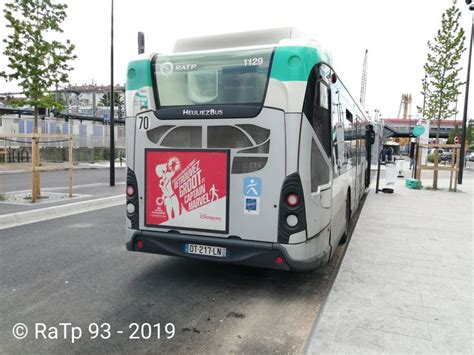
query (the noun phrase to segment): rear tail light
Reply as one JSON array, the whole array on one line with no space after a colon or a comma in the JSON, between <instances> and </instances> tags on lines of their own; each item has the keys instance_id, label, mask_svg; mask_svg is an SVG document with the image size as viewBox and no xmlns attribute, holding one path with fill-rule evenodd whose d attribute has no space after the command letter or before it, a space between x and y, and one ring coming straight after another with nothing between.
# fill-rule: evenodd
<instances>
[{"instance_id":1,"label":"rear tail light","mask_svg":"<svg viewBox=\"0 0 474 355\"><path fill-rule=\"evenodd\" d=\"M281 256L277 256L275 259L276 264L281 265L284 261L284 260Z\"/></svg>"},{"instance_id":2,"label":"rear tail light","mask_svg":"<svg viewBox=\"0 0 474 355\"><path fill-rule=\"evenodd\" d=\"M127 218L130 220L132 229L139 229L139 202L138 189L136 177L133 171L129 167L127 170L127 183L126 194L127 204L126 208L127 212Z\"/></svg>"},{"instance_id":3,"label":"rear tail light","mask_svg":"<svg viewBox=\"0 0 474 355\"><path fill-rule=\"evenodd\" d=\"M293 173L286 178L283 184L280 197L279 212L278 235L278 242L284 244L288 244L291 235L306 230L306 222L305 207L303 190L301 180L298 173Z\"/></svg>"},{"instance_id":4,"label":"rear tail light","mask_svg":"<svg viewBox=\"0 0 474 355\"><path fill-rule=\"evenodd\" d=\"M291 227L296 227L299 221L297 216L293 214L291 214L287 216L286 221L287 225Z\"/></svg>"},{"instance_id":5,"label":"rear tail light","mask_svg":"<svg viewBox=\"0 0 474 355\"><path fill-rule=\"evenodd\" d=\"M126 207L126 209L129 214L133 214L135 212L135 208L134 204L130 203L128 203Z\"/></svg>"},{"instance_id":6,"label":"rear tail light","mask_svg":"<svg viewBox=\"0 0 474 355\"><path fill-rule=\"evenodd\" d=\"M143 249L143 242L142 240L138 240L136 243L136 247L139 249Z\"/></svg>"},{"instance_id":7,"label":"rear tail light","mask_svg":"<svg viewBox=\"0 0 474 355\"><path fill-rule=\"evenodd\" d=\"M291 194L287 195L287 204L292 207L293 207L297 206L299 202L299 198L297 194L293 193L289 193Z\"/></svg>"}]
</instances>

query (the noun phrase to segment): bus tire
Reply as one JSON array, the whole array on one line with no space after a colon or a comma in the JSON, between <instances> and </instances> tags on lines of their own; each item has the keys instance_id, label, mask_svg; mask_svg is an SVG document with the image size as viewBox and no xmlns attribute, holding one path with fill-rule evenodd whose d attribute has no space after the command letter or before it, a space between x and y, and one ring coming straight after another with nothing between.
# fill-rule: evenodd
<instances>
[{"instance_id":1,"label":"bus tire","mask_svg":"<svg viewBox=\"0 0 474 355\"><path fill-rule=\"evenodd\" d=\"M346 209L345 213L346 217L346 221L344 233L340 240L340 243L338 244L345 244L348 238L350 224L351 218L351 194L349 189L347 196L346 203Z\"/></svg>"}]
</instances>

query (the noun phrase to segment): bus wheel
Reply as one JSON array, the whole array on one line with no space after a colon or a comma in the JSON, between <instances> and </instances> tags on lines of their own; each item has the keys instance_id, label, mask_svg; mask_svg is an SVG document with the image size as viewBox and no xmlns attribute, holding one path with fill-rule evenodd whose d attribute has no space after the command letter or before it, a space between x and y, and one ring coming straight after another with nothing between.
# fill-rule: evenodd
<instances>
[{"instance_id":1,"label":"bus wheel","mask_svg":"<svg viewBox=\"0 0 474 355\"><path fill-rule=\"evenodd\" d=\"M346 221L344 233L340 240L340 244L342 244L346 243L348 237L350 224L351 216L351 197L350 190L347 195L346 206L346 211L345 213L346 217Z\"/></svg>"}]
</instances>

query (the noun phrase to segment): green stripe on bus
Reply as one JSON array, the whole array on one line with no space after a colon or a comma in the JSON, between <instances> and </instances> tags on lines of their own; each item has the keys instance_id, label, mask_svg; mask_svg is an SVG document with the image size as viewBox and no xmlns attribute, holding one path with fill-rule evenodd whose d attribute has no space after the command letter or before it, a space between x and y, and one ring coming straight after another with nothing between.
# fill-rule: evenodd
<instances>
[{"instance_id":1,"label":"green stripe on bus","mask_svg":"<svg viewBox=\"0 0 474 355\"><path fill-rule=\"evenodd\" d=\"M328 54L319 52L315 48L299 46L286 46L284 47L276 47L275 50L271 72L271 78L283 81L306 81L308 78L311 70L316 63L329 60Z\"/></svg>"},{"instance_id":2,"label":"green stripe on bus","mask_svg":"<svg viewBox=\"0 0 474 355\"><path fill-rule=\"evenodd\" d=\"M143 87L148 86L152 86L151 71L151 64L149 60L137 60L129 63L127 71L127 75L126 90L137 90Z\"/></svg>"}]
</instances>

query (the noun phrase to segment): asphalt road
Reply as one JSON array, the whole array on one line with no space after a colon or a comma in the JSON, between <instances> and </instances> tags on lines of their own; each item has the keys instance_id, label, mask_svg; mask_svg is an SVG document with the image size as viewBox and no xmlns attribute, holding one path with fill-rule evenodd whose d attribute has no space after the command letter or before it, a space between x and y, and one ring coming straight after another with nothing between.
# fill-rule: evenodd
<instances>
[{"instance_id":1,"label":"asphalt road","mask_svg":"<svg viewBox=\"0 0 474 355\"><path fill-rule=\"evenodd\" d=\"M116 353L225 353L300 353L343 254L343 248L339 247L336 257L326 266L312 273L292 273L213 263L126 251L124 245L124 208L120 206L4 230L0 239L0 353L64 353L68 352L95 353L99 352ZM173 339L160 338L129 340L132 330L128 328L134 322L156 324L174 323L176 331ZM82 328L82 338L72 344L69 334L65 340L61 329L56 340L35 339L34 324L38 322L57 327L64 321ZM110 323L111 339L91 339L87 329L90 323ZM16 340L12 334L12 326L19 322L26 324L31 330L24 340Z\"/></svg>"},{"instance_id":2,"label":"asphalt road","mask_svg":"<svg viewBox=\"0 0 474 355\"><path fill-rule=\"evenodd\" d=\"M14 172L16 173L0 174L0 193L5 192L18 191L31 189L31 172ZM74 170L73 181L73 185L82 185L98 183L109 183L109 168L96 168L94 169L80 169ZM41 173L41 187L45 188L52 187L63 187L68 186L68 171L46 171ZM126 178L126 168L116 168L115 170L116 182L123 182Z\"/></svg>"}]
</instances>

